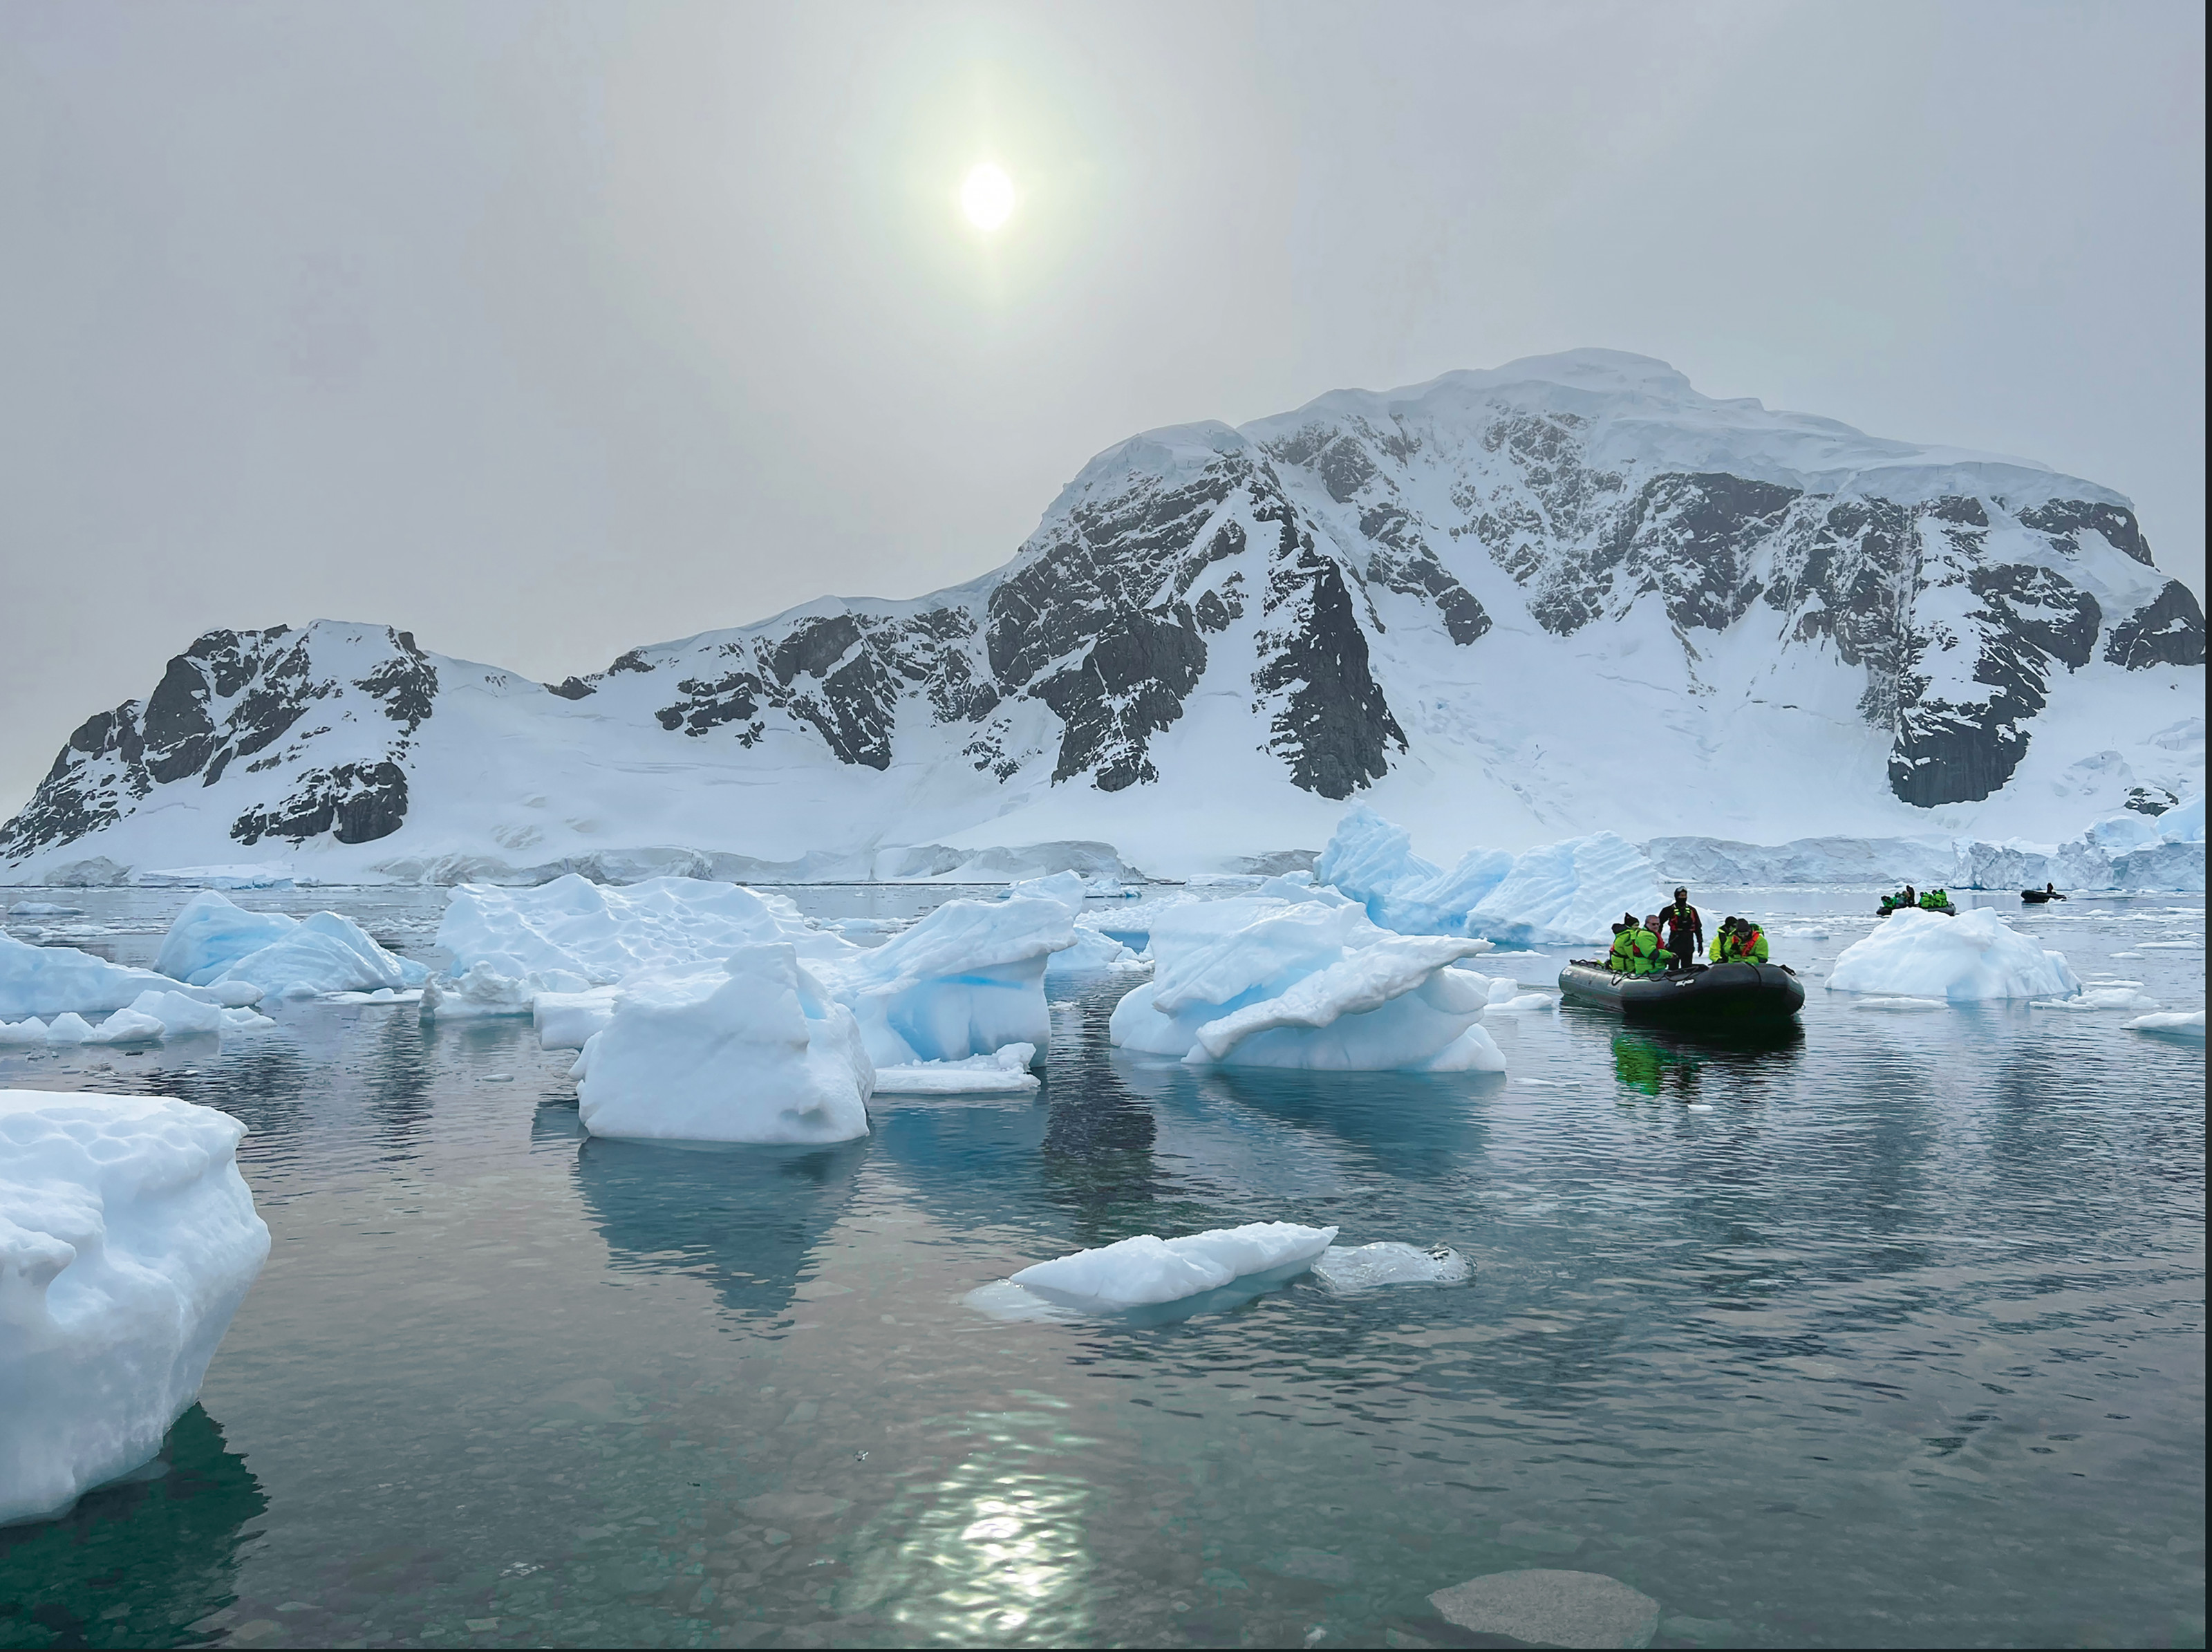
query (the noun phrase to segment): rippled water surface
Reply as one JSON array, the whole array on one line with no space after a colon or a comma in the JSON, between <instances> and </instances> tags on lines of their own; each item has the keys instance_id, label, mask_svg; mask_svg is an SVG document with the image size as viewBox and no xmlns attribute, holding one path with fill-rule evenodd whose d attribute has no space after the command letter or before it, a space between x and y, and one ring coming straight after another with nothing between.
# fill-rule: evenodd
<instances>
[{"instance_id":1,"label":"rippled water surface","mask_svg":"<svg viewBox=\"0 0 2212 1652\"><path fill-rule=\"evenodd\" d=\"M1475 1575L1534 1564L1608 1573L1663 1603L1662 1645L2203 1644L2204 1047L2122 1031L2123 1015L2008 1006L1915 1014L1861 1010L1819 989L1834 954L1869 928L1863 895L1742 895L1814 986L1801 1034L1746 1045L1627 1030L1599 1012L1491 1017L1506 1078L1203 1073L1113 1056L1105 1018L1131 976L1057 979L1048 1079L1033 1101L882 1100L871 1139L832 1150L680 1150L584 1139L566 1068L517 1021L426 1028L404 1010L293 1005L275 1034L129 1054L10 1056L0 1084L171 1093L227 1109L252 1126L240 1155L275 1248L161 1464L52 1524L0 1532L0 1641L34 1645L1158 1643L1345 1646L1446 1637L1425 1596ZM1273 1218L1340 1225L1344 1241L1445 1242L1475 1264L1468 1283L1336 1296L1312 1278L1175 1324L1001 1323L962 1299L1024 1264L1085 1246ZM2089 975L2136 981L2171 1009L2203 1004L2203 901L2160 896L2010 915ZM246 905L348 910L405 950L432 958L437 896L330 891L238 898ZM143 963L183 894L84 896L70 942ZM817 890L805 903L824 915L911 916L942 891ZM1513 973L1548 986L1559 960L1524 957Z\"/></svg>"}]
</instances>

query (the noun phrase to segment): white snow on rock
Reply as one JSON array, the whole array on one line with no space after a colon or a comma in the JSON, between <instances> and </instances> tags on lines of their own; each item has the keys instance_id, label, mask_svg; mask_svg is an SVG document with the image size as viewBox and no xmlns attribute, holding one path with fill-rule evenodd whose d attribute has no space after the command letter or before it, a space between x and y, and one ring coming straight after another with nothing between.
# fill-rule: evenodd
<instances>
[{"instance_id":1,"label":"white snow on rock","mask_svg":"<svg viewBox=\"0 0 2212 1652\"><path fill-rule=\"evenodd\" d=\"M1826 985L1831 991L1898 997L1941 998L1949 1001L2070 997L2081 992L2081 983L2061 953L2045 951L2008 926L1991 908L1978 908L1952 917L1918 909L1898 911L1838 957Z\"/></svg>"},{"instance_id":2,"label":"white snow on rock","mask_svg":"<svg viewBox=\"0 0 2212 1652\"><path fill-rule=\"evenodd\" d=\"M162 974L116 964L73 948L37 946L0 934L0 1019L54 1016L60 1013L98 1013L123 1008L145 991L175 991L212 1002L252 1003L261 995L242 982L227 989L193 987Z\"/></svg>"},{"instance_id":3,"label":"white snow on rock","mask_svg":"<svg viewBox=\"0 0 2212 1652\"><path fill-rule=\"evenodd\" d=\"M1403 933L1477 936L1520 946L1556 946L1602 939L1626 909L1643 916L1657 910L1663 901L1658 874L1644 852L1609 831L1532 848L1516 856L1490 849L1472 849L1449 872L1413 854L1409 833L1362 805L1347 811L1315 868L1315 878L1362 904L1376 924Z\"/></svg>"},{"instance_id":4,"label":"white snow on rock","mask_svg":"<svg viewBox=\"0 0 2212 1652\"><path fill-rule=\"evenodd\" d=\"M874 1089L876 1094L1027 1093L1038 1090L1042 1082L1029 1070L1037 1053L1034 1045L1016 1042L991 1054L957 1060L933 1061L877 1068Z\"/></svg>"},{"instance_id":5,"label":"white snow on rock","mask_svg":"<svg viewBox=\"0 0 2212 1652\"><path fill-rule=\"evenodd\" d=\"M1110 1036L1116 1048L1204 1065L1211 1063L1332 1070L1504 1070L1504 1057L1477 1022L1490 997L1488 978L1450 966L1480 948L1462 938L1399 935L1372 924L1363 908L1347 902L1237 896L1173 908L1153 922L1154 978L1122 998L1110 1021Z\"/></svg>"},{"instance_id":6,"label":"white snow on rock","mask_svg":"<svg viewBox=\"0 0 2212 1652\"><path fill-rule=\"evenodd\" d=\"M1177 1301L1227 1285L1238 1278L1258 1275L1291 1277L1307 1267L1331 1245L1338 1230L1274 1221L1202 1232L1170 1240L1144 1235L1027 1267L1012 1275L1011 1283L1047 1299L1091 1311L1122 1309Z\"/></svg>"},{"instance_id":7,"label":"white snow on rock","mask_svg":"<svg viewBox=\"0 0 2212 1652\"><path fill-rule=\"evenodd\" d=\"M738 948L722 964L641 978L622 989L606 1025L586 1041L575 1065L581 1123L597 1136L767 1144L833 1143L865 1136L875 1072L852 1011L834 999L787 943Z\"/></svg>"},{"instance_id":8,"label":"white snow on rock","mask_svg":"<svg viewBox=\"0 0 2212 1652\"><path fill-rule=\"evenodd\" d=\"M1411 1283L1457 1284L1465 1281L1472 1272L1468 1262L1456 1252L1441 1245L1426 1250L1400 1242L1377 1242L1358 1247L1331 1246L1315 1261L1312 1270L1316 1277L1337 1291L1352 1292L1385 1285Z\"/></svg>"},{"instance_id":9,"label":"white snow on rock","mask_svg":"<svg viewBox=\"0 0 2212 1652\"><path fill-rule=\"evenodd\" d=\"M2147 1014L2122 1023L2124 1028L2147 1033L2204 1039L2206 1033L2206 1011L2199 1010L2192 1012L2165 1012Z\"/></svg>"},{"instance_id":10,"label":"white snow on rock","mask_svg":"<svg viewBox=\"0 0 2212 1652\"><path fill-rule=\"evenodd\" d=\"M244 1126L223 1113L169 1098L0 1090L0 1524L59 1515L88 1490L137 1468L155 1455L170 1425L194 1401L216 1349L269 1252L270 1237L234 1161Z\"/></svg>"}]
</instances>

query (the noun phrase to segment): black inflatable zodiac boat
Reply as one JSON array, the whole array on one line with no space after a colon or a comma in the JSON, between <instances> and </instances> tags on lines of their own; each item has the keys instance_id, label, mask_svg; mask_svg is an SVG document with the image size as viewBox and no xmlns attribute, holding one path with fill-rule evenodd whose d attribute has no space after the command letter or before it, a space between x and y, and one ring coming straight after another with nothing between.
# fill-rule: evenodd
<instances>
[{"instance_id":1,"label":"black inflatable zodiac boat","mask_svg":"<svg viewBox=\"0 0 2212 1652\"><path fill-rule=\"evenodd\" d=\"M1558 982L1563 993L1581 1001L1609 1008L1633 1019L1727 1022L1784 1021L1796 1014L1804 1003L1805 991L1793 971L1775 963L1727 963L1654 975L1626 975L1615 973L1601 962L1571 961L1562 969Z\"/></svg>"}]
</instances>

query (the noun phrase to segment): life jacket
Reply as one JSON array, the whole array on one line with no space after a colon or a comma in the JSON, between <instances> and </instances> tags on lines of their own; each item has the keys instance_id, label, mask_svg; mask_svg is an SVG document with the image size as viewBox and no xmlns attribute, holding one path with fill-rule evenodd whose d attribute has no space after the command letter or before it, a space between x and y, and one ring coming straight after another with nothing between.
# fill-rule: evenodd
<instances>
[{"instance_id":1,"label":"life jacket","mask_svg":"<svg viewBox=\"0 0 2212 1652\"><path fill-rule=\"evenodd\" d=\"M1663 909L1661 914L1664 938L1672 950L1687 952L1694 947L1695 938L1702 931L1701 915L1695 908L1684 902L1671 904Z\"/></svg>"},{"instance_id":2,"label":"life jacket","mask_svg":"<svg viewBox=\"0 0 2212 1652\"><path fill-rule=\"evenodd\" d=\"M1769 945L1761 930L1754 924L1750 926L1748 932L1738 935L1737 959L1759 963L1768 962L1770 955Z\"/></svg>"},{"instance_id":3,"label":"life jacket","mask_svg":"<svg viewBox=\"0 0 2212 1652\"><path fill-rule=\"evenodd\" d=\"M1924 892L1920 896L1918 903L1923 909L1941 909L1949 905L1948 892L1942 890L1936 890Z\"/></svg>"},{"instance_id":4,"label":"life jacket","mask_svg":"<svg viewBox=\"0 0 2212 1652\"><path fill-rule=\"evenodd\" d=\"M1614 940L1608 961L1609 967L1616 973L1629 975L1644 975L1656 973L1660 969L1664 951L1656 935L1648 929L1639 926L1632 929L1624 929Z\"/></svg>"}]
</instances>

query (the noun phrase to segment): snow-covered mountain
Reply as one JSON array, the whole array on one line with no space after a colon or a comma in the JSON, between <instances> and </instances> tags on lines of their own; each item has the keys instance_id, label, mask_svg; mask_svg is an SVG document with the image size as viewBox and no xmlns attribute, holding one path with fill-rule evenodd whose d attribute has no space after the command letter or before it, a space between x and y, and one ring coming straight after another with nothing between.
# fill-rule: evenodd
<instances>
[{"instance_id":1,"label":"snow-covered mountain","mask_svg":"<svg viewBox=\"0 0 2212 1652\"><path fill-rule=\"evenodd\" d=\"M204 636L171 662L152 695L87 720L0 841L0 867L22 880L100 856L122 867L286 858L313 877L452 877L574 865L603 872L796 861L825 874L925 875L988 847L1087 839L1152 872L1196 871L1321 843L1354 795L1437 842L1513 846L1595 829L1771 841L1822 833L2071 835L2093 813L2203 789L2203 620L2195 597L2158 570L2125 498L2029 462L1878 440L1831 421L1704 397L1663 362L1595 349L1524 361L1385 394L1342 392L1239 428L1209 422L1146 433L1098 456L1066 488L1012 562L972 583L909 602L823 598L764 623L630 650L602 671L550 686L422 651L406 631L349 623Z\"/></svg>"}]
</instances>

